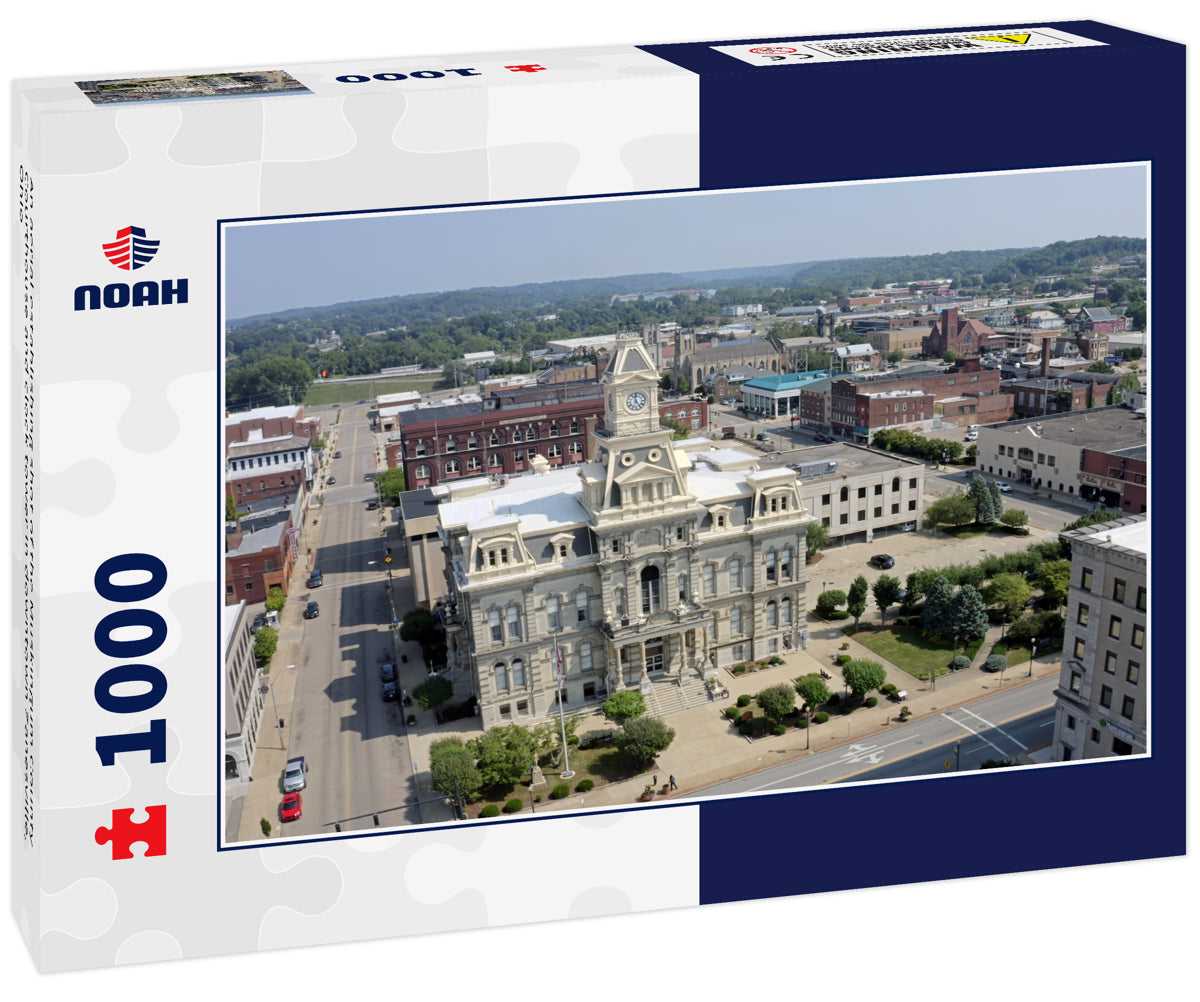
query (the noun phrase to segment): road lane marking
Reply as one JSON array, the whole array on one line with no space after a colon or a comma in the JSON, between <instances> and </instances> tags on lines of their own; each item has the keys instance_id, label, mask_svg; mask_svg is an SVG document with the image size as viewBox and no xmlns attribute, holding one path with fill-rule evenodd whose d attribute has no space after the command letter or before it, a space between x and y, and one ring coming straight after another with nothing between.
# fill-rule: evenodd
<instances>
[{"instance_id":1,"label":"road lane marking","mask_svg":"<svg viewBox=\"0 0 1200 1002\"><path fill-rule=\"evenodd\" d=\"M1006 732L1001 725L992 723L979 715L974 713L965 707L959 707L961 711L969 714L974 717L982 723L992 728L1019 747L1023 751L1028 751L1028 746L1019 741Z\"/></svg>"}]
</instances>

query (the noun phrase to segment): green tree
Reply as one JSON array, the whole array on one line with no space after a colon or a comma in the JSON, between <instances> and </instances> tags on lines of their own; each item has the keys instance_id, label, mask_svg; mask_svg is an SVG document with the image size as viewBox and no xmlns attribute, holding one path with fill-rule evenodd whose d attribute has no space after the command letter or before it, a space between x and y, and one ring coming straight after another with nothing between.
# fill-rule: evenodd
<instances>
[{"instance_id":1,"label":"green tree","mask_svg":"<svg viewBox=\"0 0 1200 1002\"><path fill-rule=\"evenodd\" d=\"M952 364L959 358L958 353L952 349L947 349L942 356L944 363Z\"/></svg>"},{"instance_id":2,"label":"green tree","mask_svg":"<svg viewBox=\"0 0 1200 1002\"><path fill-rule=\"evenodd\" d=\"M994 576L983 592L987 604L999 607L1006 623L1012 621L1024 607L1032 592L1032 588L1022 575L1002 572Z\"/></svg>"},{"instance_id":3,"label":"green tree","mask_svg":"<svg viewBox=\"0 0 1200 1002\"><path fill-rule=\"evenodd\" d=\"M864 660L852 660L842 667L842 675L848 690L857 697L862 697L866 693L883 685L886 681L886 672L882 664L876 661Z\"/></svg>"},{"instance_id":4,"label":"green tree","mask_svg":"<svg viewBox=\"0 0 1200 1002\"><path fill-rule=\"evenodd\" d=\"M634 756L640 764L650 763L660 753L668 748L674 739L676 731L658 718L644 715L627 720L614 740L618 748Z\"/></svg>"},{"instance_id":5,"label":"green tree","mask_svg":"<svg viewBox=\"0 0 1200 1002\"><path fill-rule=\"evenodd\" d=\"M803 708L804 712L811 714L817 706L823 704L829 699L831 694L825 681L818 673L811 673L798 678L794 685L796 691L803 701Z\"/></svg>"},{"instance_id":6,"label":"green tree","mask_svg":"<svg viewBox=\"0 0 1200 1002\"><path fill-rule=\"evenodd\" d=\"M814 522L807 527L806 536L806 559L810 559L819 551L829 545L830 537L828 529L822 522Z\"/></svg>"},{"instance_id":7,"label":"green tree","mask_svg":"<svg viewBox=\"0 0 1200 1002\"><path fill-rule=\"evenodd\" d=\"M1024 530L1028 522L1028 517L1027 513L1020 509L1012 508L1003 510L998 521L1006 527L1015 531Z\"/></svg>"},{"instance_id":8,"label":"green tree","mask_svg":"<svg viewBox=\"0 0 1200 1002\"><path fill-rule=\"evenodd\" d=\"M681 374L677 379L676 388L680 394L686 394L690 392L690 383L685 375Z\"/></svg>"},{"instance_id":9,"label":"green tree","mask_svg":"<svg viewBox=\"0 0 1200 1002\"><path fill-rule=\"evenodd\" d=\"M1037 578L1038 585L1042 590L1047 603L1056 606L1060 606L1065 603L1069 592L1071 563L1069 560L1055 560L1043 563Z\"/></svg>"},{"instance_id":10,"label":"green tree","mask_svg":"<svg viewBox=\"0 0 1200 1002\"><path fill-rule=\"evenodd\" d=\"M616 692L602 704L602 711L606 719L613 720L620 724L644 714L646 710L645 698L641 693L633 690L625 689Z\"/></svg>"},{"instance_id":11,"label":"green tree","mask_svg":"<svg viewBox=\"0 0 1200 1002\"><path fill-rule=\"evenodd\" d=\"M276 650L278 642L278 632L271 626L262 626L255 635L253 652L255 659L260 663L268 662Z\"/></svg>"},{"instance_id":12,"label":"green tree","mask_svg":"<svg viewBox=\"0 0 1200 1002\"><path fill-rule=\"evenodd\" d=\"M537 754L537 742L535 736L525 728L515 724L491 727L482 735L468 742L468 748L475 757L477 766L483 778L483 786L516 784L524 775L528 774Z\"/></svg>"},{"instance_id":13,"label":"green tree","mask_svg":"<svg viewBox=\"0 0 1200 1002\"><path fill-rule=\"evenodd\" d=\"M832 618L838 607L844 604L847 599L846 593L837 589L829 589L824 591L817 597L816 608L817 613L823 618L828 619Z\"/></svg>"},{"instance_id":14,"label":"green tree","mask_svg":"<svg viewBox=\"0 0 1200 1002\"><path fill-rule=\"evenodd\" d=\"M390 505L395 505L399 503L399 495L405 492L406 486L403 468L397 467L388 469L377 475L375 480L382 503Z\"/></svg>"},{"instance_id":15,"label":"green tree","mask_svg":"<svg viewBox=\"0 0 1200 1002\"><path fill-rule=\"evenodd\" d=\"M856 630L860 619L865 610L867 597L869 590L869 584L865 576L859 575L852 584L849 590L847 598L847 610L854 620Z\"/></svg>"},{"instance_id":16,"label":"green tree","mask_svg":"<svg viewBox=\"0 0 1200 1002\"><path fill-rule=\"evenodd\" d=\"M453 686L450 679L442 675L431 675L423 682L415 687L412 694L422 709L427 710L435 708L449 700L453 694Z\"/></svg>"},{"instance_id":17,"label":"green tree","mask_svg":"<svg viewBox=\"0 0 1200 1002\"><path fill-rule=\"evenodd\" d=\"M474 799L483 787L483 777L476 765L474 757L461 739L453 737L435 740L430 747L430 762L431 784L436 790L448 794L455 794L457 780L457 792L466 800Z\"/></svg>"},{"instance_id":18,"label":"green tree","mask_svg":"<svg viewBox=\"0 0 1200 1002\"><path fill-rule=\"evenodd\" d=\"M775 723L779 723L783 718L795 708L795 701L797 693L793 684L781 683L760 691L756 697L756 701L766 717Z\"/></svg>"},{"instance_id":19,"label":"green tree","mask_svg":"<svg viewBox=\"0 0 1200 1002\"><path fill-rule=\"evenodd\" d=\"M237 509L236 502L232 494L225 494L225 522L232 522L236 520L237 516Z\"/></svg>"},{"instance_id":20,"label":"green tree","mask_svg":"<svg viewBox=\"0 0 1200 1002\"><path fill-rule=\"evenodd\" d=\"M422 608L418 608L409 612L403 617L399 631L401 639L408 642L417 642L424 646L431 644L437 639L437 622L432 612Z\"/></svg>"},{"instance_id":21,"label":"green tree","mask_svg":"<svg viewBox=\"0 0 1200 1002\"><path fill-rule=\"evenodd\" d=\"M887 609L898 601L902 588L900 580L894 576L883 574L876 581L872 587L872 593L875 603L881 614L881 624L885 622Z\"/></svg>"},{"instance_id":22,"label":"green tree","mask_svg":"<svg viewBox=\"0 0 1200 1002\"><path fill-rule=\"evenodd\" d=\"M265 608L269 611L277 612L283 609L286 603L286 594L280 586L271 586L268 591L265 601Z\"/></svg>"},{"instance_id":23,"label":"green tree","mask_svg":"<svg viewBox=\"0 0 1200 1002\"><path fill-rule=\"evenodd\" d=\"M954 590L948 579L943 575L939 575L926 590L924 606L922 612L922 626L930 632L942 636L949 636L950 621Z\"/></svg>"},{"instance_id":24,"label":"green tree","mask_svg":"<svg viewBox=\"0 0 1200 1002\"><path fill-rule=\"evenodd\" d=\"M962 492L955 493L941 498L926 506L924 520L926 528L936 528L944 523L956 526L966 525L974 521L977 513L975 500Z\"/></svg>"},{"instance_id":25,"label":"green tree","mask_svg":"<svg viewBox=\"0 0 1200 1002\"><path fill-rule=\"evenodd\" d=\"M985 601L978 589L968 584L963 584L955 594L950 607L949 628L943 635L957 640L968 640L983 636L989 627Z\"/></svg>"}]
</instances>

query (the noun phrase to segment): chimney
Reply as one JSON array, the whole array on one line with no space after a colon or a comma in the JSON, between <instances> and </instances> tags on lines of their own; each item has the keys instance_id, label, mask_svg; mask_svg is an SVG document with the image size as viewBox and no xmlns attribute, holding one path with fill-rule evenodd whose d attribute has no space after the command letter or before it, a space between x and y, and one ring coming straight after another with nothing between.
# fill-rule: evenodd
<instances>
[{"instance_id":1,"label":"chimney","mask_svg":"<svg viewBox=\"0 0 1200 1002\"><path fill-rule=\"evenodd\" d=\"M958 330L958 307L950 307L942 312L942 318L943 350L948 350L953 347L952 338L956 338Z\"/></svg>"},{"instance_id":2,"label":"chimney","mask_svg":"<svg viewBox=\"0 0 1200 1002\"><path fill-rule=\"evenodd\" d=\"M1041 344L1042 350L1040 374L1044 377L1049 376L1050 362L1050 338L1041 338Z\"/></svg>"}]
</instances>

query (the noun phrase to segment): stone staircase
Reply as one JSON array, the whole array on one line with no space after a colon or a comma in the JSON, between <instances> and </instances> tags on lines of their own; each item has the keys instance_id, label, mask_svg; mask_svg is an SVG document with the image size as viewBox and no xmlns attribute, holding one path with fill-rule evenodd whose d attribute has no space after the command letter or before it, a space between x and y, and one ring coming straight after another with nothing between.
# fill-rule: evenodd
<instances>
[{"instance_id":1,"label":"stone staircase","mask_svg":"<svg viewBox=\"0 0 1200 1002\"><path fill-rule=\"evenodd\" d=\"M648 713L653 716L662 717L672 713L708 704L711 700L704 680L697 675L688 673L683 677L681 685L677 677L657 680L653 682L646 701Z\"/></svg>"}]
</instances>

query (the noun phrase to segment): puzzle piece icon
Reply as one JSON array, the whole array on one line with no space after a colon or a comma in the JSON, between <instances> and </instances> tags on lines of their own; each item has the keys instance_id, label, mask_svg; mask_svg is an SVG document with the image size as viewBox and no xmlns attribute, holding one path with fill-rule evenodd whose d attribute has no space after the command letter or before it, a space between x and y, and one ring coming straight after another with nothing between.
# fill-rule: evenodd
<instances>
[{"instance_id":1,"label":"puzzle piece icon","mask_svg":"<svg viewBox=\"0 0 1200 1002\"><path fill-rule=\"evenodd\" d=\"M147 857L166 854L166 804L145 807L149 820L134 823L131 819L135 808L117 809L112 810L112 828L98 827L93 836L98 846L110 841L113 860L135 858L130 848L134 842L144 843L147 847L143 855Z\"/></svg>"}]
</instances>

